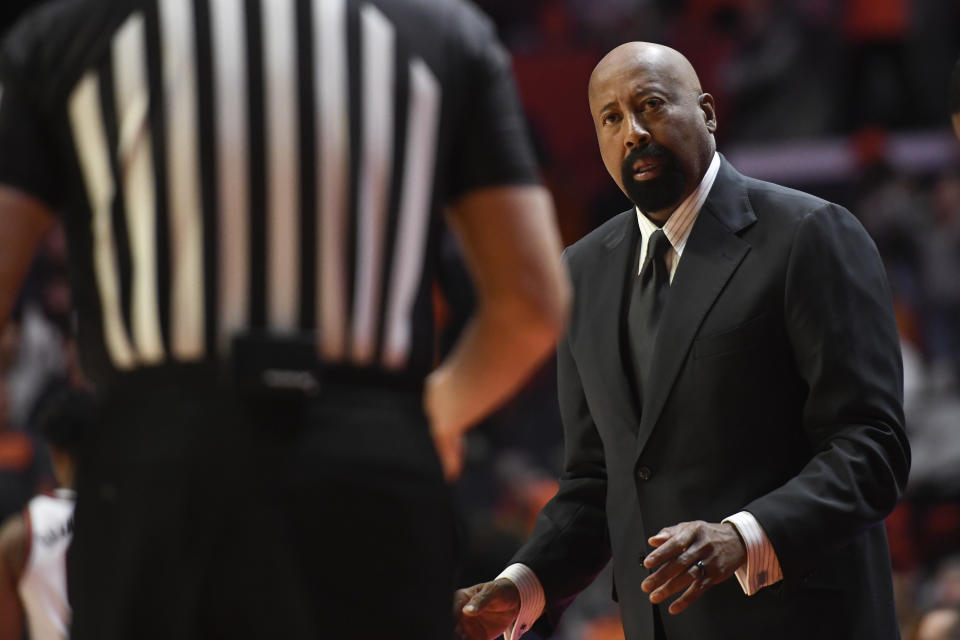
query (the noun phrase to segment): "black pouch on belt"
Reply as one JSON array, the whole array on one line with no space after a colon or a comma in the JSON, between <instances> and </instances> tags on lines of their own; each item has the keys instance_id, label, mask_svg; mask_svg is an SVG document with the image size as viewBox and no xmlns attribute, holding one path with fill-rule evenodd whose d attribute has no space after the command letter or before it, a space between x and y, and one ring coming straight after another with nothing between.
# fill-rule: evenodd
<instances>
[{"instance_id":1,"label":"black pouch on belt","mask_svg":"<svg viewBox=\"0 0 960 640\"><path fill-rule=\"evenodd\" d=\"M231 372L234 384L241 393L262 397L310 397L319 395L321 387L321 369L316 352L315 342L311 334L297 334L280 336L252 332L239 335L233 339L231 354Z\"/></svg>"}]
</instances>

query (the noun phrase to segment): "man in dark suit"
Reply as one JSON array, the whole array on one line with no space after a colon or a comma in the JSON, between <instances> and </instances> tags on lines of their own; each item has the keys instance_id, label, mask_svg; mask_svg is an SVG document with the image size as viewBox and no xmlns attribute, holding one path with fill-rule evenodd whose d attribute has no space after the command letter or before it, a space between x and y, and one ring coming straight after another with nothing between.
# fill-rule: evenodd
<instances>
[{"instance_id":1,"label":"man in dark suit","mask_svg":"<svg viewBox=\"0 0 960 640\"><path fill-rule=\"evenodd\" d=\"M689 62L675 50L647 43L626 43L599 62L590 79L589 100L605 167L637 207L618 215L569 248L566 255L576 292L570 326L558 349L559 395L566 439L566 460L557 495L542 511L532 536L499 579L457 591L455 607L460 638L492 638L505 631L509 640L531 628L547 636L571 601L613 557L614 587L628 640L785 639L885 640L898 638L887 544L882 520L899 498L909 470L909 447L903 430L901 361L888 284L874 244L849 211L813 196L743 176L715 151L716 112L713 97L703 91Z\"/></svg>"}]
</instances>

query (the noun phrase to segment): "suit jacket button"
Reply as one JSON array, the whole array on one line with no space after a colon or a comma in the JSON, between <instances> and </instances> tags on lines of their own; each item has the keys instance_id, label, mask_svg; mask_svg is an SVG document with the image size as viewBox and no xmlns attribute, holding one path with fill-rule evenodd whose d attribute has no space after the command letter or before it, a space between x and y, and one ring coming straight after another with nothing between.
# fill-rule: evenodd
<instances>
[{"instance_id":1,"label":"suit jacket button","mask_svg":"<svg viewBox=\"0 0 960 640\"><path fill-rule=\"evenodd\" d=\"M646 466L641 466L638 470L638 476L641 480L646 481L650 479L652 475L650 468Z\"/></svg>"}]
</instances>

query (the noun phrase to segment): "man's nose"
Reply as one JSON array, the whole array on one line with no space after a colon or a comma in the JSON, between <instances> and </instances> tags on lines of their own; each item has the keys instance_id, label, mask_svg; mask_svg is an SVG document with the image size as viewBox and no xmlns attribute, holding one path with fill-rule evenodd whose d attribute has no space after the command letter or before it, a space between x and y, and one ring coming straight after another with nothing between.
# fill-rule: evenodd
<instances>
[{"instance_id":1,"label":"man's nose","mask_svg":"<svg viewBox=\"0 0 960 640\"><path fill-rule=\"evenodd\" d=\"M630 117L628 120L628 129L624 141L625 147L628 151L638 147L642 147L649 143L650 139L650 134L642 121L636 117Z\"/></svg>"}]
</instances>

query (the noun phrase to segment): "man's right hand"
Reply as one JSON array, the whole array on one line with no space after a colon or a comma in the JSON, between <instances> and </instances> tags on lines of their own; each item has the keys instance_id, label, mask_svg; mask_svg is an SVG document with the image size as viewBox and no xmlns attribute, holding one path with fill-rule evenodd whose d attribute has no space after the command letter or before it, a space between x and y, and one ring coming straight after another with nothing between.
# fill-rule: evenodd
<instances>
[{"instance_id":1,"label":"man's right hand","mask_svg":"<svg viewBox=\"0 0 960 640\"><path fill-rule=\"evenodd\" d=\"M455 637L459 640L491 640L500 636L516 619L519 614L521 602L519 590L513 582L504 577L491 582L481 583L455 592L454 603Z\"/></svg>"}]
</instances>

